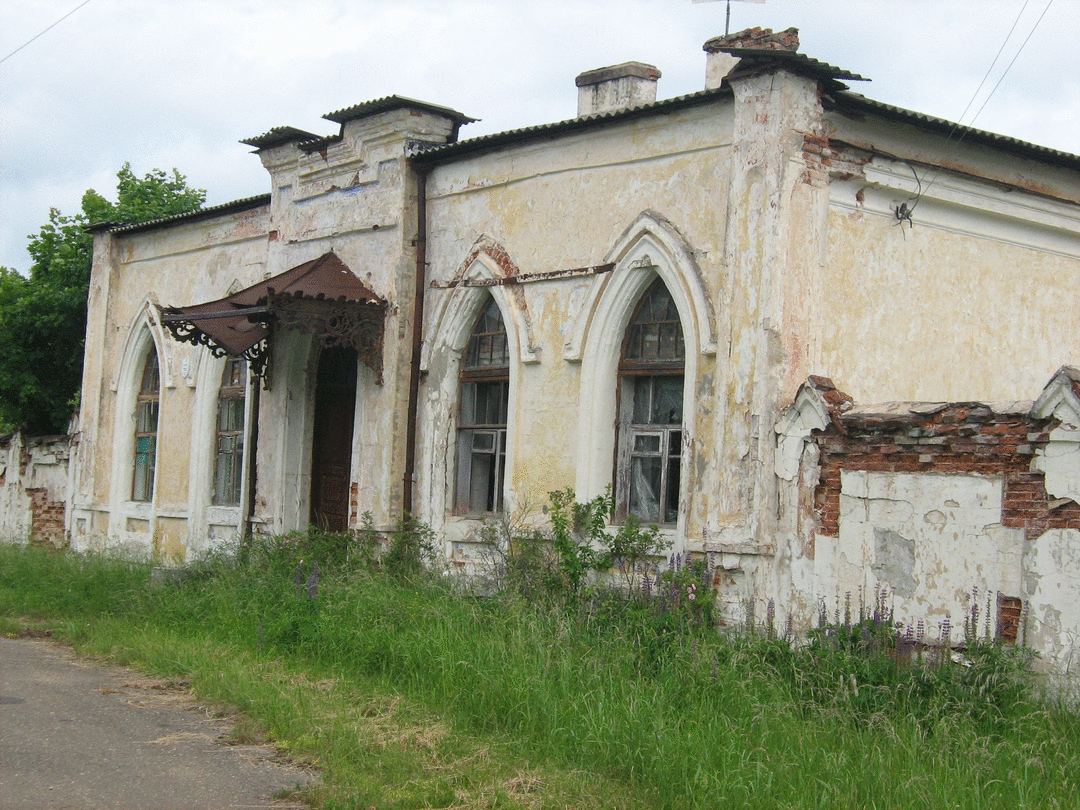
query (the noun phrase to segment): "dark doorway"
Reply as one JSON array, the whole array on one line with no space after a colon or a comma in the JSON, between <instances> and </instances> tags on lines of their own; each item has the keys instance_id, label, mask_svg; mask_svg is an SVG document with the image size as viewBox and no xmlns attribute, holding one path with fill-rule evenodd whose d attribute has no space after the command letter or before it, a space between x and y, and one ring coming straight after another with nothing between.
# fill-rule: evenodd
<instances>
[{"instance_id":1,"label":"dark doorway","mask_svg":"<svg viewBox=\"0 0 1080 810\"><path fill-rule=\"evenodd\" d=\"M350 495L350 470L357 377L358 356L354 349L342 347L324 348L320 355L316 381L312 451L311 523L327 531L344 531L348 528Z\"/></svg>"}]
</instances>

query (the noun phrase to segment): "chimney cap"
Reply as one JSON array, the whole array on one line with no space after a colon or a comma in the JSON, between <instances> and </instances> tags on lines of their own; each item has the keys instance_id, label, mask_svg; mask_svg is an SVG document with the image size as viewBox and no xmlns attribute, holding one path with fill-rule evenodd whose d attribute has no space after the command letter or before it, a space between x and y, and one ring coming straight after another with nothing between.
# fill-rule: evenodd
<instances>
[{"instance_id":1,"label":"chimney cap","mask_svg":"<svg viewBox=\"0 0 1080 810\"><path fill-rule=\"evenodd\" d=\"M649 64L635 61L631 61L616 65L585 71L577 76L575 81L576 87L582 87L623 78L637 78L655 82L663 75L658 68Z\"/></svg>"},{"instance_id":2,"label":"chimney cap","mask_svg":"<svg viewBox=\"0 0 1080 810\"><path fill-rule=\"evenodd\" d=\"M792 27L774 34L773 29L763 29L759 27L753 27L735 33L711 38L703 45L703 50L709 53L724 51L728 52L736 50L757 50L798 51L799 44L798 28Z\"/></svg>"}]
</instances>

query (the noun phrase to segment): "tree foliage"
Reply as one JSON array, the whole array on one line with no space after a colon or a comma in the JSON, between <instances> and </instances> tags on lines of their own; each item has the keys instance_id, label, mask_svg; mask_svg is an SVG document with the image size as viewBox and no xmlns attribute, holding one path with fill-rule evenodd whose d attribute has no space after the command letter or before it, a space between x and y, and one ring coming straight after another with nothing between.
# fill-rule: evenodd
<instances>
[{"instance_id":1,"label":"tree foliage","mask_svg":"<svg viewBox=\"0 0 1080 810\"><path fill-rule=\"evenodd\" d=\"M117 202L111 202L91 188L83 194L80 212L68 216L53 208L38 234L28 236L32 264L28 278L8 268L0 267L0 405L0 428L10 431L21 427L31 434L64 433L74 410L81 384L88 295L92 262L93 238L86 228L103 223L134 224L197 210L205 200L205 191L188 187L185 177L174 169L169 173L155 168L140 179L126 162L117 174Z\"/></svg>"}]
</instances>

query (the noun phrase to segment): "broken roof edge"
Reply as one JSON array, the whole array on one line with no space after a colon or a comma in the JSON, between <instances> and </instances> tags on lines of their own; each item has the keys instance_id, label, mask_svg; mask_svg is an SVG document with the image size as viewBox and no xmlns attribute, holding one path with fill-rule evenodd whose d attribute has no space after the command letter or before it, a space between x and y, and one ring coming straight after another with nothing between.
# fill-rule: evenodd
<instances>
[{"instance_id":1,"label":"broken roof edge","mask_svg":"<svg viewBox=\"0 0 1080 810\"><path fill-rule=\"evenodd\" d=\"M1035 401L1029 400L1016 401L965 401L943 402L905 401L890 401L865 405L855 404L843 412L840 418L846 421L879 418L905 418L920 419L952 409L965 408L974 411L982 411L993 416L1020 416L1030 414Z\"/></svg>"},{"instance_id":2,"label":"broken roof edge","mask_svg":"<svg viewBox=\"0 0 1080 810\"><path fill-rule=\"evenodd\" d=\"M920 129L937 134L956 135L966 140L1028 157L1042 162L1080 171L1080 155L1055 149L986 130L982 130L875 100L849 90L843 90L830 95L822 95L822 108L850 115L871 114L907 123Z\"/></svg>"},{"instance_id":3,"label":"broken roof edge","mask_svg":"<svg viewBox=\"0 0 1080 810\"><path fill-rule=\"evenodd\" d=\"M818 79L861 81L871 81L861 75L813 58L801 52L778 49L763 49L730 47L721 47L714 50L736 56L741 60L733 69L733 73L762 68L773 67L777 62L783 68L795 73Z\"/></svg>"},{"instance_id":4,"label":"broken roof edge","mask_svg":"<svg viewBox=\"0 0 1080 810\"><path fill-rule=\"evenodd\" d=\"M134 233L184 222L192 222L217 216L249 210L269 205L272 196L268 193L231 201L213 206L201 208L188 212L150 220L139 223L100 222L87 226L85 230L91 233L106 232L123 234Z\"/></svg>"}]
</instances>

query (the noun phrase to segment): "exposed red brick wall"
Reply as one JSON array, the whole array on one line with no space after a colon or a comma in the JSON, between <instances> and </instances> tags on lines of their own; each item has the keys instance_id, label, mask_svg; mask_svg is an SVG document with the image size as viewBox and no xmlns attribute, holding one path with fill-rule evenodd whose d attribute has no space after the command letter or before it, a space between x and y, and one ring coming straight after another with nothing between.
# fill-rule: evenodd
<instances>
[{"instance_id":1,"label":"exposed red brick wall","mask_svg":"<svg viewBox=\"0 0 1080 810\"><path fill-rule=\"evenodd\" d=\"M1030 541L1049 529L1080 529L1080 505L1070 501L1051 509L1042 474L1030 471L1034 454L1047 444L1053 422L1035 420L1026 414L999 414L978 403L957 403L927 414L905 412L892 415L852 413L841 414L825 431L813 437L820 450L820 475L814 498L821 535L838 536L841 475L843 470L906 473L970 474L1002 477L1004 481L1002 525L1024 529Z\"/></svg>"},{"instance_id":2,"label":"exposed red brick wall","mask_svg":"<svg viewBox=\"0 0 1080 810\"><path fill-rule=\"evenodd\" d=\"M798 51L800 44L798 28L793 27L774 33L772 29L757 27L753 27L738 32L710 39L705 45L705 50L710 52L724 48L734 48L758 50L775 50Z\"/></svg>"},{"instance_id":3,"label":"exposed red brick wall","mask_svg":"<svg viewBox=\"0 0 1080 810\"><path fill-rule=\"evenodd\" d=\"M63 501L48 500L48 491L44 488L29 488L25 491L31 499L32 521L32 537L37 542L47 543L57 547L64 545L65 541L65 505Z\"/></svg>"},{"instance_id":4,"label":"exposed red brick wall","mask_svg":"<svg viewBox=\"0 0 1080 810\"><path fill-rule=\"evenodd\" d=\"M801 178L802 183L821 188L827 187L830 178L846 178L863 175L863 168L870 158L870 153L855 148L841 142L830 142L828 135L822 134L803 133L802 157L806 168Z\"/></svg>"}]
</instances>

